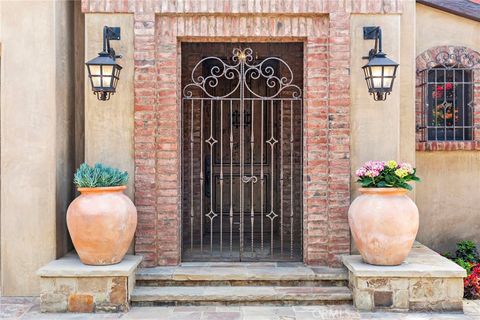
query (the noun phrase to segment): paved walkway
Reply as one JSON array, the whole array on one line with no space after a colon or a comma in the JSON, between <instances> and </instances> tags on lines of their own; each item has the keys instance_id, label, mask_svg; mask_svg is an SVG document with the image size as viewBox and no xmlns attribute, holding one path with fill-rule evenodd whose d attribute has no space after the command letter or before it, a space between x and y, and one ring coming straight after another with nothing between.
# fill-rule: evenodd
<instances>
[{"instance_id":1,"label":"paved walkway","mask_svg":"<svg viewBox=\"0 0 480 320\"><path fill-rule=\"evenodd\" d=\"M358 312L350 305L322 306L265 307L250 306L246 307L225 307L221 306L189 307L134 307L130 312L123 314L43 314L39 312L38 299L34 298L0 298L0 319L44 319L48 320L61 319L136 319L195 320L294 320L303 320L307 319L318 320L354 320L369 319L388 320L392 319L409 320L480 320L480 300L472 301L464 300L464 314L456 313L414 313Z\"/></svg>"}]
</instances>

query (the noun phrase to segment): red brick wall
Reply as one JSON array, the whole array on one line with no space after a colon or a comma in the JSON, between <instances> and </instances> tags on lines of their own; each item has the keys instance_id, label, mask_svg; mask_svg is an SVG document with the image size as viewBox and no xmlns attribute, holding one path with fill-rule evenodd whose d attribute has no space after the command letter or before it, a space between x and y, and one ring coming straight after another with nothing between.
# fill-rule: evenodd
<instances>
[{"instance_id":1,"label":"red brick wall","mask_svg":"<svg viewBox=\"0 0 480 320\"><path fill-rule=\"evenodd\" d=\"M139 218L135 248L136 254L144 255L144 266L173 265L180 263L181 150L180 111L180 41L187 41L303 41L305 46L304 85L304 196L304 260L307 264L336 266L340 264L339 255L349 253L350 241L347 212L350 201L349 185L350 161L349 91L350 85L350 13L396 13L401 11L401 0L230 0L116 0L81 0L84 13L103 12L134 12L135 28L135 82L134 86L135 104L135 199Z\"/></svg>"}]
</instances>

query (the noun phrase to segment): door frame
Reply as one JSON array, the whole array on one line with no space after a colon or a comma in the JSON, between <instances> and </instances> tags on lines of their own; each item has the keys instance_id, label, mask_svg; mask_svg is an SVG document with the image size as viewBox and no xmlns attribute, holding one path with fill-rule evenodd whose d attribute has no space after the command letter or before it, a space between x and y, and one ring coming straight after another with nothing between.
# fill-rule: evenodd
<instances>
[{"instance_id":1,"label":"door frame","mask_svg":"<svg viewBox=\"0 0 480 320\"><path fill-rule=\"evenodd\" d=\"M184 257L183 251L184 243L184 229L183 231L184 223L184 210L185 200L183 199L184 189L187 183L184 179L185 175L185 158L184 150L185 144L190 143L185 140L184 125L185 122L184 117L184 99L183 92L185 88L183 86L183 80L179 82L181 83L180 90L182 92L181 96L180 119L181 126L180 127L181 135L180 133L181 156L180 162L181 172L181 186L182 198L180 212L180 235L181 261L183 261ZM301 171L294 175L300 177L301 181L301 186L303 190L304 183L303 179L304 175L303 170L304 148L304 144L303 131L304 133L303 125L305 121L304 116L304 109L305 107L303 103L304 95L303 96L304 88L304 84L305 80L303 80L299 87L293 84L289 87L297 87L300 94L298 98L292 99L292 109L293 107L293 102L296 101L300 103L300 119L295 121L298 121L300 125L299 133L300 131L300 139L296 142L299 144L302 155L299 161L301 162L295 164L295 169L299 169ZM291 261L303 261L303 252L304 248L303 243L303 238L304 218L303 211L304 201L302 200L299 204L298 210L299 210L298 216L299 222L296 222L299 224L300 232L299 230L300 239L294 239L300 242L299 250L297 258ZM237 41L233 42L227 42L233 44L236 43L250 43L253 47L257 44L273 43L278 44L286 44L286 42L278 41ZM245 235L245 230L239 232L241 238L240 241L240 261L242 261L242 249L243 239L242 239ZM302 72L303 70L302 78L304 79L305 71L305 62L303 59L305 59L305 55L303 52L302 57ZM291 82L293 80L294 74L287 63L281 59L278 59L283 62L290 72L292 76ZM297 44L301 44L304 52L305 50L305 45L303 41L287 41L292 42ZM195 39L197 41L182 41L184 42L191 42L198 43L199 45L207 43L199 40ZM182 67L181 68L183 69L181 54L179 58L179 63ZM282 98L281 105L283 109L283 101L289 100L288 98ZM291 235L292 241L291 249L293 253L293 235ZM283 175L279 171L283 169L279 169L275 175ZM264 261L279 261L281 260L272 259L270 260L261 260ZM243 165L244 171L247 167L246 161ZM180 42L179 44L180 50L182 47L182 42ZM265 106L268 111L268 106L266 102ZM267 189L264 193L270 193ZM263 247L263 235L262 237L262 249ZM226 42L223 38L223 41L217 41L220 42ZM258 59L259 61L263 61L263 56L262 59ZM200 57L197 63L200 64ZM183 79L182 75L180 75L180 79ZM264 137L266 141L269 137ZM263 99L266 101L272 101L274 100L267 100ZM265 151L266 155L268 153L266 149ZM281 199L283 204L283 195ZM242 226L245 224L241 221ZM291 161L293 161L293 157L292 155ZM301 190L299 194L303 194ZM268 58L275 58L275 56L271 56L273 57ZM246 98L245 102L249 100ZM243 211L245 216L247 214ZM239 117L243 120L242 116ZM264 142L268 145L267 141ZM283 244L282 245L282 252L283 250ZM260 101L260 99L254 101ZM242 120L240 126L242 126ZM272 139L273 137L273 131L272 133ZM272 254L273 252L273 246L272 248ZM273 107L273 102L272 103L272 109ZM198 261L203 261L201 260L195 260ZM292 124L294 121L292 119ZM207 152L205 150L205 155ZM244 197L244 202L246 199ZM265 215L268 213L266 211ZM241 215L242 220L243 215ZM281 241L283 242L283 237ZM218 261L223 261L222 259ZM277 104L280 105L280 102ZM293 112L293 109L290 110ZM295 97L295 93L293 96ZM262 104L263 107L263 101ZM273 150L273 144L272 146ZM209 160L212 161L212 159ZM213 195L210 196L213 197ZM273 207L272 210L273 213Z\"/></svg>"}]
</instances>

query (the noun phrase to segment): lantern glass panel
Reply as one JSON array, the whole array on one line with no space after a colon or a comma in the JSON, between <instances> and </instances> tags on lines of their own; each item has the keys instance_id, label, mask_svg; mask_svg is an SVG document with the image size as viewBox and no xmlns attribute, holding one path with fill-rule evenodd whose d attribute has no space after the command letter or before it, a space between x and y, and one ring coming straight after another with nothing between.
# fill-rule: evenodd
<instances>
[{"instance_id":1,"label":"lantern glass panel","mask_svg":"<svg viewBox=\"0 0 480 320\"><path fill-rule=\"evenodd\" d=\"M102 86L105 87L112 87L112 82L113 66L111 65L105 65L101 67L103 68L102 73L103 74L102 79Z\"/></svg>"},{"instance_id":2,"label":"lantern glass panel","mask_svg":"<svg viewBox=\"0 0 480 320\"><path fill-rule=\"evenodd\" d=\"M387 78L389 77L383 79L383 87L386 88L390 88L392 86L392 82L393 78Z\"/></svg>"},{"instance_id":3,"label":"lantern glass panel","mask_svg":"<svg viewBox=\"0 0 480 320\"><path fill-rule=\"evenodd\" d=\"M394 66L384 66L384 75L389 77L393 77L394 73L396 67Z\"/></svg>"},{"instance_id":4,"label":"lantern glass panel","mask_svg":"<svg viewBox=\"0 0 480 320\"><path fill-rule=\"evenodd\" d=\"M93 76L100 76L101 74L101 66L99 65L89 65L90 74Z\"/></svg>"},{"instance_id":5,"label":"lantern glass panel","mask_svg":"<svg viewBox=\"0 0 480 320\"><path fill-rule=\"evenodd\" d=\"M383 87L382 80L383 76L382 78L383 67L381 66L372 66L368 69L370 69L372 80L372 84L373 88L381 88Z\"/></svg>"},{"instance_id":6,"label":"lantern glass panel","mask_svg":"<svg viewBox=\"0 0 480 320\"><path fill-rule=\"evenodd\" d=\"M88 67L91 78L92 86L96 88L97 87L101 87L101 69L100 65L89 65Z\"/></svg>"},{"instance_id":7,"label":"lantern glass panel","mask_svg":"<svg viewBox=\"0 0 480 320\"><path fill-rule=\"evenodd\" d=\"M93 76L91 77L92 85L95 88L97 88L101 87L101 77L99 76Z\"/></svg>"},{"instance_id":8,"label":"lantern glass panel","mask_svg":"<svg viewBox=\"0 0 480 320\"><path fill-rule=\"evenodd\" d=\"M384 66L384 74L385 78L384 79L384 83L383 87L386 88L391 88L394 77L394 75L396 67L394 66Z\"/></svg>"}]
</instances>

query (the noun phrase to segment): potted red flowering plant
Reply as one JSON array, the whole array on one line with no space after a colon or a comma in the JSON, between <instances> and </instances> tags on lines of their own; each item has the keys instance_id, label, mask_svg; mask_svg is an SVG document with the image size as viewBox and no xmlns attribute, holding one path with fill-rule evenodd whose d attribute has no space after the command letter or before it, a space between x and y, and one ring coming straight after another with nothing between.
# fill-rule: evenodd
<instances>
[{"instance_id":1,"label":"potted red flowering plant","mask_svg":"<svg viewBox=\"0 0 480 320\"><path fill-rule=\"evenodd\" d=\"M436 131L438 137L444 137L446 133L447 137L453 136L453 131L447 129L444 127L453 127L455 123L457 123L459 119L459 110L455 106L454 100L455 96L455 87L453 83L446 83L435 86L431 94L431 99L430 103L432 107L431 112L430 125L439 127Z\"/></svg>"}]
</instances>

